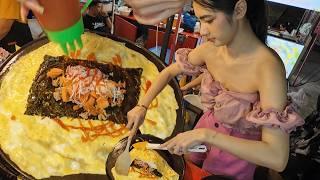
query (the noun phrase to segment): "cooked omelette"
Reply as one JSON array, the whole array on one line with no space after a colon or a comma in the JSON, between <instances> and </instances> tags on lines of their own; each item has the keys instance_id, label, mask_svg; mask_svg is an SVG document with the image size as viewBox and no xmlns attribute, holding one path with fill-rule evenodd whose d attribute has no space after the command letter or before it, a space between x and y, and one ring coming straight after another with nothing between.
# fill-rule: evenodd
<instances>
[{"instance_id":1,"label":"cooked omelette","mask_svg":"<svg viewBox=\"0 0 320 180\"><path fill-rule=\"evenodd\" d=\"M110 121L90 120L64 117L57 119L51 119L47 117L25 115L26 106L30 88L33 82L35 75L44 59L45 55L55 56L54 57L63 55L62 50L55 44L49 43L19 58L19 60L11 66L10 70L3 78L0 85L0 147L17 166L23 171L38 179L54 176L62 176L72 174L84 173L105 174L105 164L108 154L119 140L127 136L128 132L124 124L116 124ZM132 50L125 47L124 44L90 33L85 33L82 37L84 44L83 49L71 55L78 59L85 59L96 60L99 62L110 62L120 65L125 68L143 68L141 83L140 98L144 95L148 88L159 73L155 65L149 61L142 55ZM145 122L140 129L142 133L149 134L162 138L168 137L172 132L176 123L176 109L178 108L173 89L168 85L155 99L147 113Z\"/></svg>"},{"instance_id":2,"label":"cooked omelette","mask_svg":"<svg viewBox=\"0 0 320 180\"><path fill-rule=\"evenodd\" d=\"M130 157L133 162L138 160L138 168L137 165L132 164L129 170L128 176L118 174L114 166L111 170L112 174L116 180L138 179L145 179L145 180L149 179L170 180L178 180L179 176L169 165L156 151L152 150L144 149L139 149L135 148L130 151ZM153 173L155 171L158 173Z\"/></svg>"}]
</instances>

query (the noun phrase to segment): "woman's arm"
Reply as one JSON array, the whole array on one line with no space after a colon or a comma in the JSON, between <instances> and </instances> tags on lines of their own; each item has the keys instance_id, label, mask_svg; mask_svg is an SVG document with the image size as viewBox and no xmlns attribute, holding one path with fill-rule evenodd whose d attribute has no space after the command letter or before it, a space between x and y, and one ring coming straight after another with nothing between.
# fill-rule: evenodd
<instances>
[{"instance_id":1,"label":"woman's arm","mask_svg":"<svg viewBox=\"0 0 320 180\"><path fill-rule=\"evenodd\" d=\"M152 101L168 83L171 79L180 74L184 71L182 69L177 62L169 66L162 71L161 72L158 77L154 80L150 88L146 94L139 102L139 104L141 104L147 107L150 105ZM203 54L204 49L206 48L205 44L203 44L194 49L188 54L187 61L191 64L195 66L200 66L204 64L204 61L202 56Z\"/></svg>"},{"instance_id":2,"label":"woman's arm","mask_svg":"<svg viewBox=\"0 0 320 180\"><path fill-rule=\"evenodd\" d=\"M289 146L289 135L278 128L269 128L263 127L262 134L262 140L260 141L249 140L241 138L233 137L228 135L222 134L212 130L208 129L203 129L203 141L225 151L226 151L240 158L248 161L252 163L272 169L280 172L285 168L288 160Z\"/></svg>"},{"instance_id":3,"label":"woman's arm","mask_svg":"<svg viewBox=\"0 0 320 180\"><path fill-rule=\"evenodd\" d=\"M154 81L156 83L152 83L151 87L150 88L146 94L139 102L139 104L141 104L147 107L151 104L152 101L168 83L169 81L177 75L182 73L183 71L181 67L176 63L175 63L173 64L172 64L168 67L164 69ZM192 65L199 66L204 64L204 61L202 55L205 47L206 46L202 45L192 50L188 55L187 59ZM200 78L203 76L199 75L201 76Z\"/></svg>"},{"instance_id":4,"label":"woman's arm","mask_svg":"<svg viewBox=\"0 0 320 180\"><path fill-rule=\"evenodd\" d=\"M140 125L141 126L144 120L147 110L153 99L157 96L173 77L182 72L182 71L179 66L175 63L166 68L162 71L161 71L159 75L153 82L151 86L143 98L140 99L137 106L136 106L127 113L128 122L126 127L135 133L138 129Z\"/></svg>"},{"instance_id":5,"label":"woman's arm","mask_svg":"<svg viewBox=\"0 0 320 180\"><path fill-rule=\"evenodd\" d=\"M138 104L143 105L147 107L151 104L152 100L159 94L172 78L181 73L182 73L182 71L178 64L174 63L169 66L162 71L161 71L159 75L153 82L150 88L147 92L143 98L141 98Z\"/></svg>"},{"instance_id":6,"label":"woman's arm","mask_svg":"<svg viewBox=\"0 0 320 180\"><path fill-rule=\"evenodd\" d=\"M147 92L144 97L139 100L138 105L128 112L127 115L128 121L127 128L136 131L141 124L143 123L146 113L147 109L151 103L152 101L168 83L171 79L177 75L182 73L184 71L182 66L184 66L178 63L174 63L168 67L163 70L156 79L154 79L152 84L150 88ZM176 55L177 61L188 61L191 63L189 64L198 65L201 61L201 55L197 56L198 52L199 52L198 48L197 48L191 51L183 49L181 51L178 51ZM191 52L188 55L193 54L193 56L188 56L187 52Z\"/></svg>"}]
</instances>

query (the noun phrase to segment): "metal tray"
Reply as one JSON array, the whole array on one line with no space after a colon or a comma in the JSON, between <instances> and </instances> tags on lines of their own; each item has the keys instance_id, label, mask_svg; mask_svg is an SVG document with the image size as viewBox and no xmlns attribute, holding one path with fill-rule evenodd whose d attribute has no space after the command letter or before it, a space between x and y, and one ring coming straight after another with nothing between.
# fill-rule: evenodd
<instances>
[{"instance_id":1,"label":"metal tray","mask_svg":"<svg viewBox=\"0 0 320 180\"><path fill-rule=\"evenodd\" d=\"M18 61L20 57L29 53L48 43L48 38L44 37L37 40L30 42L14 53L7 59L4 62L0 63L0 88L1 86L1 80L4 75L10 70L11 65ZM5 154L0 148L0 175L2 170L7 178L14 178L18 177L21 179L34 179L32 176L26 173L19 169L15 163L10 160L7 154ZM151 52L146 49L142 47L137 46L132 42L122 38L112 35L104 35L97 33L102 36L107 37L115 41L124 43L126 47L135 51L145 56L149 60L157 67L159 71L163 70L166 67L164 63L160 61L160 59ZM174 90L175 96L179 107L176 112L177 112L176 125L171 136L166 139L169 139L174 136L183 131L184 125L183 115L182 100L182 94L178 83L176 79L173 79L169 84ZM75 175L60 177L51 177L48 179L104 179L108 178L104 175L79 174Z\"/></svg>"}]
</instances>

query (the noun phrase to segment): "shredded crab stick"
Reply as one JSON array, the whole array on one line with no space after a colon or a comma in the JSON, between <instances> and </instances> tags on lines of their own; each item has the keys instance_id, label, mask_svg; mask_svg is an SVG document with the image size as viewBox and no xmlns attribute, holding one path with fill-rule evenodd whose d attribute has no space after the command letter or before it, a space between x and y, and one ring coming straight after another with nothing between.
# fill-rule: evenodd
<instances>
[{"instance_id":1,"label":"shredded crab stick","mask_svg":"<svg viewBox=\"0 0 320 180\"><path fill-rule=\"evenodd\" d=\"M89 68L79 65L75 66L67 66L65 73L62 69L56 68L52 68L47 72L47 76L52 79L52 84L55 88L53 95L56 101L70 102L74 103L73 110L77 111L82 108L86 111L79 115L86 120L90 115L94 116L98 116L98 120L105 120L109 117L106 113L105 108L110 107L121 106L124 99L125 90L126 84L125 82L117 82L107 79L114 74L112 73L107 75L103 73L98 69L94 68Z\"/></svg>"}]
</instances>

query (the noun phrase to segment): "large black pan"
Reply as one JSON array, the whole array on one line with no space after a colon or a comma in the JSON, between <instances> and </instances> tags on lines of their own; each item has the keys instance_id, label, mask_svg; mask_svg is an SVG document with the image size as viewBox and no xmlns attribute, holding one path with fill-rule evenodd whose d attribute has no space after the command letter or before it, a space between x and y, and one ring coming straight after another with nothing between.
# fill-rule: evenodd
<instances>
[{"instance_id":1,"label":"large black pan","mask_svg":"<svg viewBox=\"0 0 320 180\"><path fill-rule=\"evenodd\" d=\"M180 156L170 154L168 151L155 150L163 159L165 159L172 169L179 174L179 180L182 180L184 176L185 164L183 158ZM115 180L111 172L112 169L115 165L115 163L118 157L125 149L127 142L128 138L127 137L123 139L118 143L116 145L108 156L106 164L106 171L108 176L111 180ZM131 145L138 142L148 141L149 143L153 143L160 144L165 142L161 139L150 135L136 135L132 140ZM133 149L132 145L131 147L130 145L130 150Z\"/></svg>"},{"instance_id":2,"label":"large black pan","mask_svg":"<svg viewBox=\"0 0 320 180\"><path fill-rule=\"evenodd\" d=\"M18 58L29 53L48 43L49 42L47 38L42 38L31 42L27 44L20 49L9 57L6 61L0 63L0 88L1 86L1 81L2 77L6 74L6 72L10 71L10 66L20 59ZM127 47L145 56L149 60L155 64L159 71L163 70L165 67L164 63L160 61L158 57L146 49L141 47L136 46L135 44L129 41L122 38L111 35L107 35L107 37L116 41L124 43L126 47ZM13 177L17 177L25 179L33 179L33 177L27 174L18 168L0 148L0 168L7 173L8 178ZM177 111L176 125L172 134L169 138L174 136L183 130L184 126L183 114L182 105L182 94L180 90L179 85L176 79L175 79L168 84L174 89L175 96L179 107ZM92 177L89 174L87 178L81 178L86 175L82 175L80 176L71 176L71 178L64 177L63 179L67 178L68 179L73 179L73 177L76 179L89 179L93 178L97 180L98 176ZM1 174L1 169L0 172Z\"/></svg>"}]
</instances>

